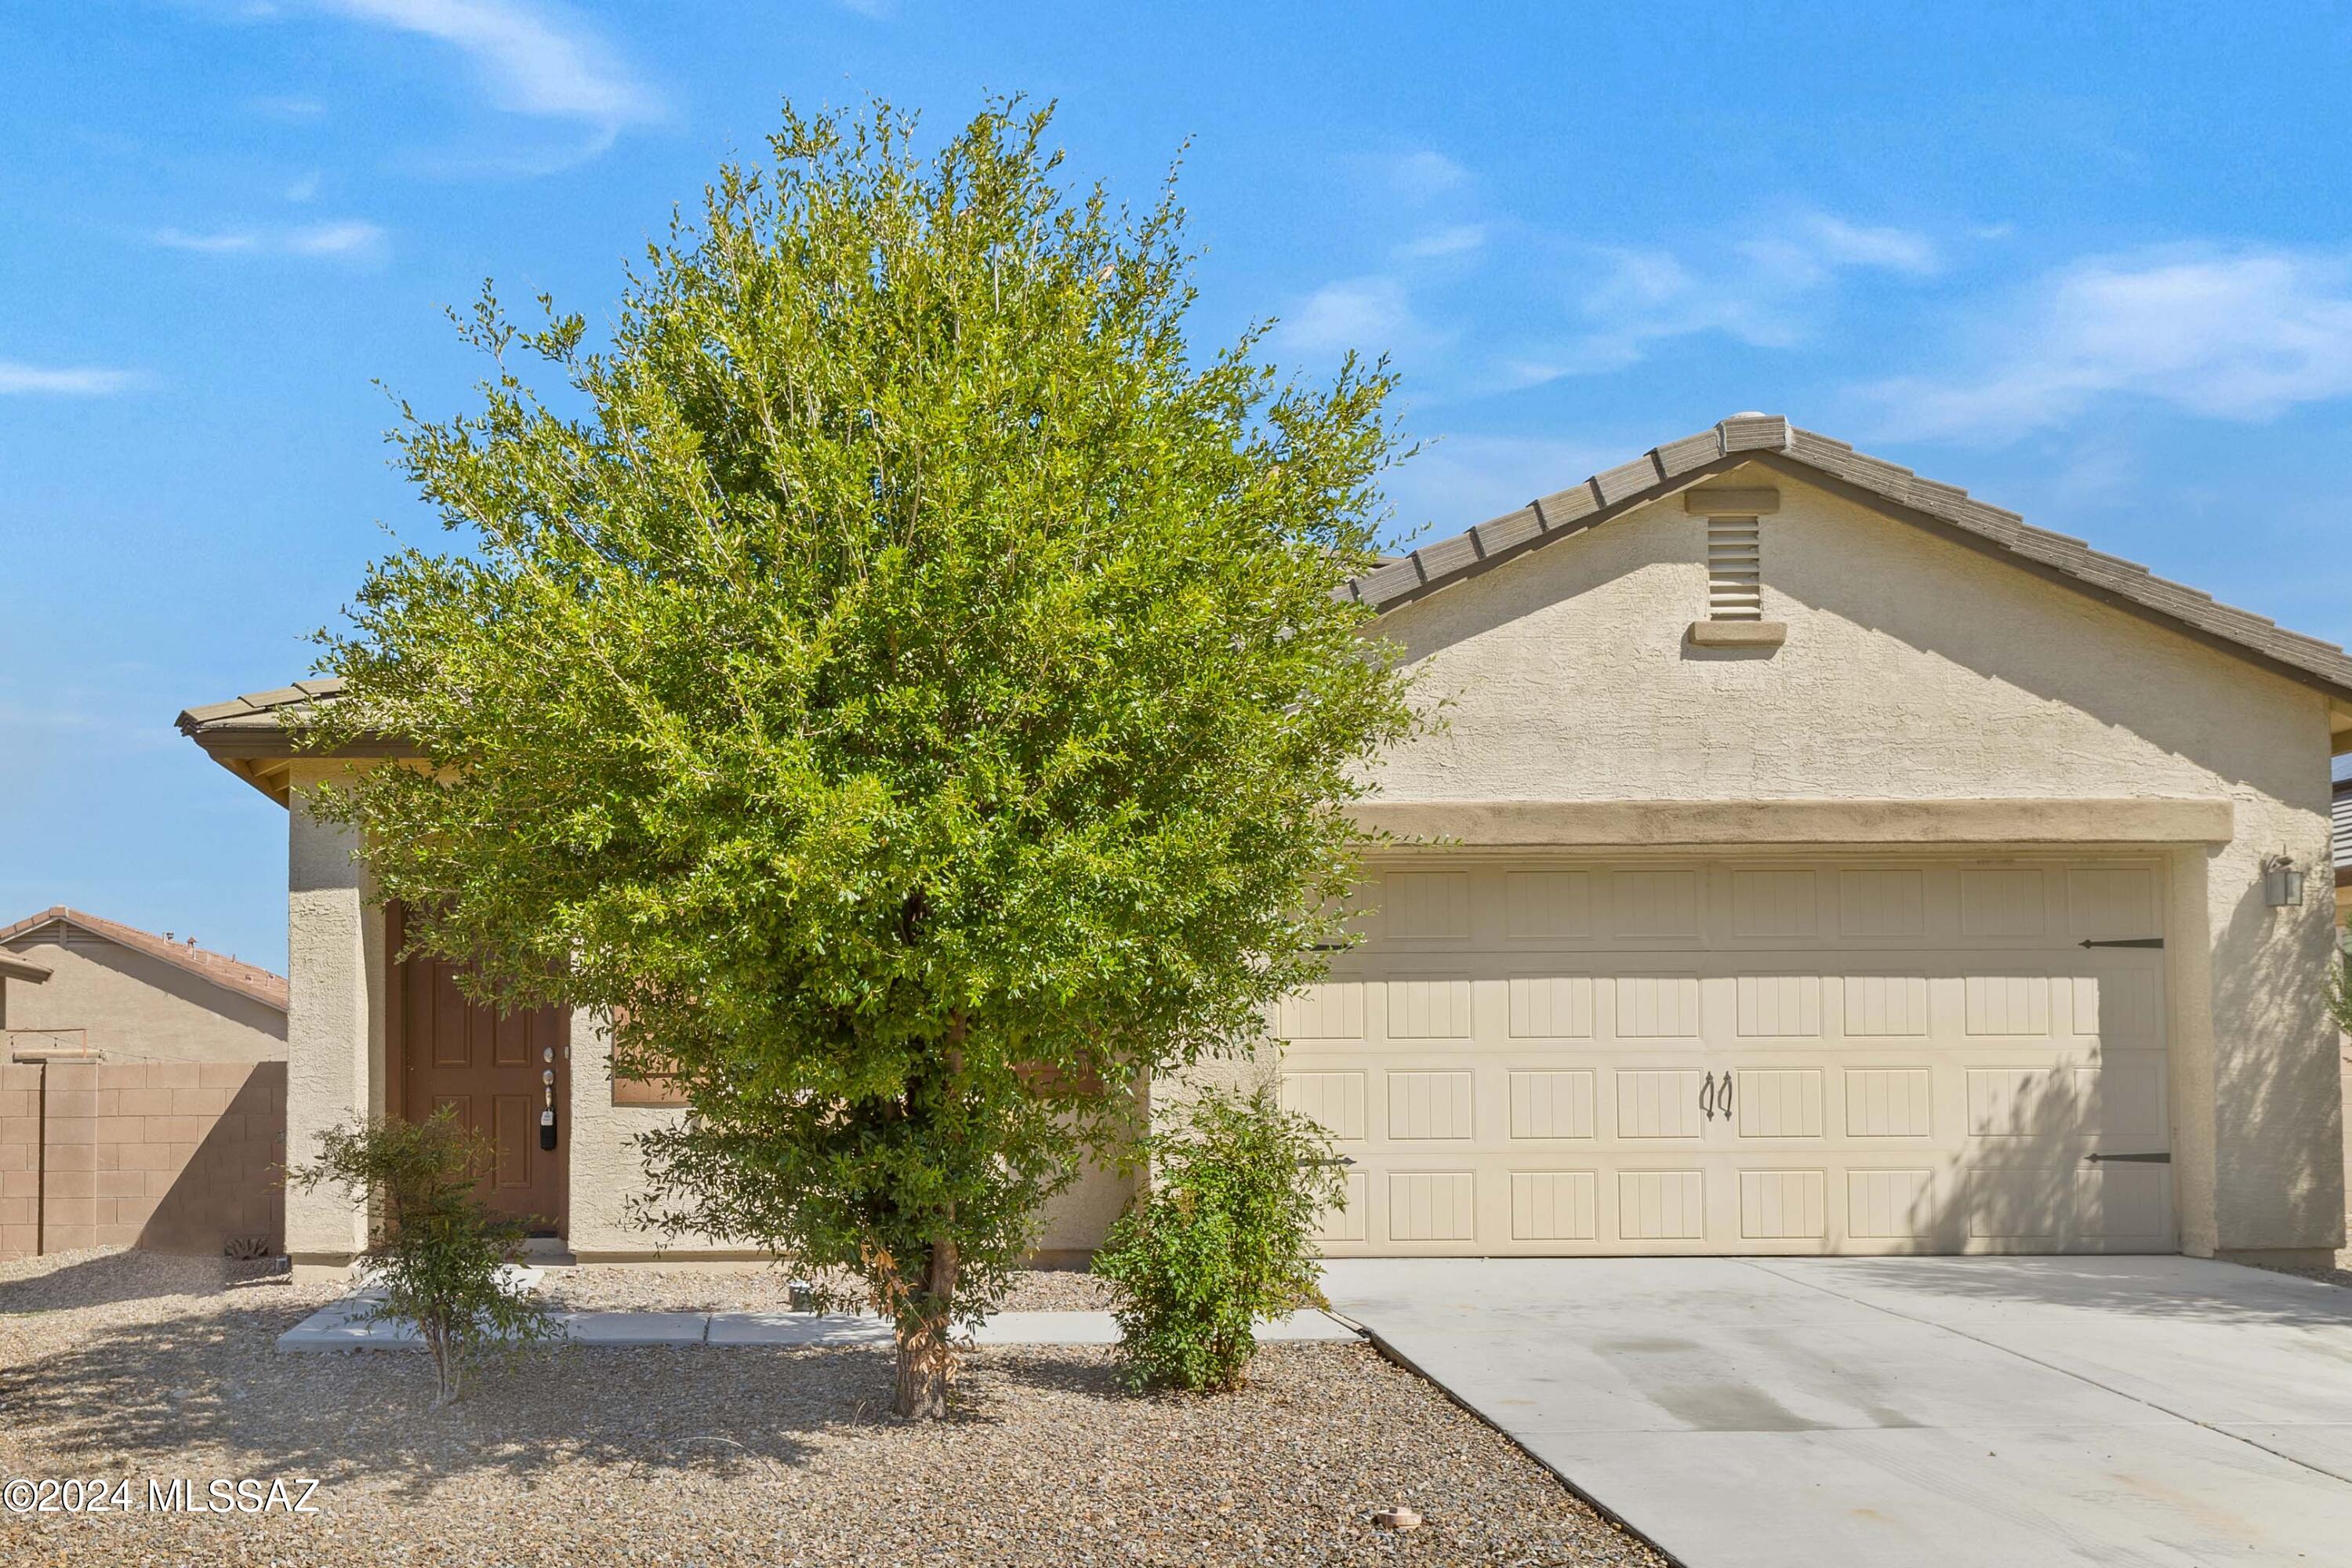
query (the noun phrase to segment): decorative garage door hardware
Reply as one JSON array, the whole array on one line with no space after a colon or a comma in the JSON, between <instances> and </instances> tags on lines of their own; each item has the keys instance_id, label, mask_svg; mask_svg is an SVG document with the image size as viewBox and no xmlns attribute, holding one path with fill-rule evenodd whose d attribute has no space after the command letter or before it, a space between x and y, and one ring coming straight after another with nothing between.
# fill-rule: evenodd
<instances>
[{"instance_id":1,"label":"decorative garage door hardware","mask_svg":"<svg viewBox=\"0 0 2352 1568\"><path fill-rule=\"evenodd\" d=\"M1700 1105L1704 1119L1712 1121L1718 1112L1727 1123L1731 1119L1734 1097L1734 1080L1732 1072L1727 1069L1723 1072L1719 1089L1714 1073L1706 1075L1700 1093Z\"/></svg>"},{"instance_id":2,"label":"decorative garage door hardware","mask_svg":"<svg viewBox=\"0 0 2352 1568\"><path fill-rule=\"evenodd\" d=\"M2085 1163L2117 1163L2168 1164L2172 1162L2169 1152L2159 1152L2110 1153L2093 1152L2084 1156Z\"/></svg>"},{"instance_id":3,"label":"decorative garage door hardware","mask_svg":"<svg viewBox=\"0 0 2352 1568\"><path fill-rule=\"evenodd\" d=\"M2084 948L2151 949L2161 950L2165 944L2161 937L2104 940L2084 939L2079 945Z\"/></svg>"}]
</instances>

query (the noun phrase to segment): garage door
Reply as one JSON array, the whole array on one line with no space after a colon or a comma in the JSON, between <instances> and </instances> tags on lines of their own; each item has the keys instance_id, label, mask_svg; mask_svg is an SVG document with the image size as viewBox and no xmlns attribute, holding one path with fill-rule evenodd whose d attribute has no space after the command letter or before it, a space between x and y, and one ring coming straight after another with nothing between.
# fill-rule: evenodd
<instances>
[{"instance_id":1,"label":"garage door","mask_svg":"<svg viewBox=\"0 0 2352 1568\"><path fill-rule=\"evenodd\" d=\"M2168 1152L2160 864L2122 859L1943 863L1878 858L1616 863L1468 858L1394 865L1371 881L1364 945L1337 957L1328 981L1280 1005L1285 1103L1322 1121L1346 1160L1348 1204L1324 1222L1328 1254L1457 1254L2164 1251L2175 1247Z\"/></svg>"}]
</instances>

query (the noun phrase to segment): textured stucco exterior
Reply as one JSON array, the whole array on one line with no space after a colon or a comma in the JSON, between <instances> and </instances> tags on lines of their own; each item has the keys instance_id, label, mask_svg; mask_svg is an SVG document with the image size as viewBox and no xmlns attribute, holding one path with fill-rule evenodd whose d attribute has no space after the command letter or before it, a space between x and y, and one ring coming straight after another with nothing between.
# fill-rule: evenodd
<instances>
[{"instance_id":1,"label":"textured stucco exterior","mask_svg":"<svg viewBox=\"0 0 2352 1568\"><path fill-rule=\"evenodd\" d=\"M353 830L314 816L307 795L320 782L342 772L338 763L297 763L289 804L289 982L287 1112L287 1163L291 1168L317 1158L325 1130L383 1111L385 1101L384 1030L386 980L383 911L371 897ZM331 1188L288 1191L285 1214L286 1245L298 1271L345 1265L364 1242L363 1212L347 1194Z\"/></svg>"},{"instance_id":2,"label":"textured stucco exterior","mask_svg":"<svg viewBox=\"0 0 2352 1568\"><path fill-rule=\"evenodd\" d=\"M675 1124L683 1112L675 1107L613 1104L609 1036L585 1013L573 1016L570 1130L571 1210L566 1234L572 1252L583 1260L635 1261L655 1258L729 1258L752 1256L733 1246L694 1236L667 1237L641 1223L638 1204L649 1189L637 1142L646 1131ZM1068 1262L1091 1251L1133 1192L1133 1180L1114 1171L1090 1169L1070 1188L1049 1203L1041 1217L1035 1249L1044 1261Z\"/></svg>"},{"instance_id":3,"label":"textured stucco exterior","mask_svg":"<svg viewBox=\"0 0 2352 1568\"><path fill-rule=\"evenodd\" d=\"M2282 849L2307 867L2326 863L2330 702L2313 687L1782 473L1735 470L1720 483L1775 485L1780 504L1763 527L1763 616L1789 626L1779 648L1700 648L1686 635L1707 604L1704 519L1666 499L1387 614L1377 629L1399 644L1441 729L1410 742L1379 765L1380 805L1458 803L1465 826L1490 802L1738 802L1752 821L1782 801L1792 816L1883 818L1912 801L1925 817L1966 801L2227 801L2231 836L2172 850L2171 1006L2182 1246L2192 1252L2322 1251L2340 1245L2345 1205L2337 1053L2323 995L2334 909L2321 877L2304 907L2273 911L2260 893L2260 858ZM2073 816L2067 837L2107 839L2095 814ZM1418 820L1436 829L1448 814L1432 808Z\"/></svg>"},{"instance_id":4,"label":"textured stucco exterior","mask_svg":"<svg viewBox=\"0 0 2352 1568\"><path fill-rule=\"evenodd\" d=\"M48 978L37 985L18 982L8 986L4 1026L14 1032L71 1032L111 1063L246 1063L283 1059L287 1051L287 1015L282 1011L142 952L74 931L52 928L41 937L8 943L8 952L50 970Z\"/></svg>"}]
</instances>

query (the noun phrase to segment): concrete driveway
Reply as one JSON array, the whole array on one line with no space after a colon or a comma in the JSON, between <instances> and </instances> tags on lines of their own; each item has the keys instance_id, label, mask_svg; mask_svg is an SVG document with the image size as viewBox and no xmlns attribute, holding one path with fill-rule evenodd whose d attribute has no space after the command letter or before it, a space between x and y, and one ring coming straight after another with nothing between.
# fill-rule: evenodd
<instances>
[{"instance_id":1,"label":"concrete driveway","mask_svg":"<svg viewBox=\"0 0 2352 1568\"><path fill-rule=\"evenodd\" d=\"M1335 1307L1688 1568L1941 1568L1945 1565L2335 1563L2352 1562L2352 1290L2263 1271L2179 1258L1883 1259L1333 1260L1325 1283Z\"/></svg>"}]
</instances>

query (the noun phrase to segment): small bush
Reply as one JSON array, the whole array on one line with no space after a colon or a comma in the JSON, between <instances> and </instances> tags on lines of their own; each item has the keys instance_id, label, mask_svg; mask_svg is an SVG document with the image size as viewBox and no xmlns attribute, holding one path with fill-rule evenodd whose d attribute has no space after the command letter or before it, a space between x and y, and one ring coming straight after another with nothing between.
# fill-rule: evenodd
<instances>
[{"instance_id":1,"label":"small bush","mask_svg":"<svg viewBox=\"0 0 2352 1568\"><path fill-rule=\"evenodd\" d=\"M1118 1291L1117 1319L1130 1385L1220 1391L1238 1386L1255 1349L1253 1320L1322 1303L1313 1233L1318 1214L1341 1198L1342 1182L1327 1134L1317 1122L1281 1109L1272 1082L1242 1092L1205 1091L1175 1112L1172 1128L1145 1141L1154 1181L1112 1227L1093 1266Z\"/></svg>"},{"instance_id":2,"label":"small bush","mask_svg":"<svg viewBox=\"0 0 2352 1568\"><path fill-rule=\"evenodd\" d=\"M369 1203L369 1241L362 1260L383 1296L362 1321L404 1321L415 1324L432 1356L436 1379L436 1407L459 1398L468 1368L489 1352L514 1349L546 1338L551 1331L543 1303L503 1280L500 1269L519 1256L527 1232L523 1223L489 1208L477 1194L478 1183L495 1163L495 1150L488 1137L467 1131L447 1107L423 1122L375 1119L327 1131L319 1161L289 1173L289 1183L303 1189L339 1185Z\"/></svg>"}]
</instances>

